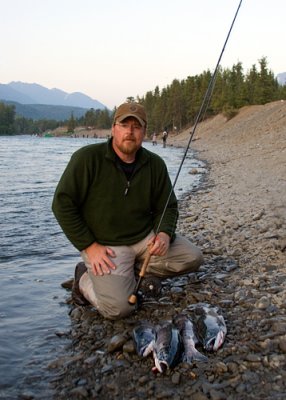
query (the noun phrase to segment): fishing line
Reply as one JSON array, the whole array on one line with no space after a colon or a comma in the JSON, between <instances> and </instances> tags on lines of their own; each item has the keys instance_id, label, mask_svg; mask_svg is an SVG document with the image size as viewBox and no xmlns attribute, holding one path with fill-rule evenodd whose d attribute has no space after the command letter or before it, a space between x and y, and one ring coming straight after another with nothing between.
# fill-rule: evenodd
<instances>
[{"instance_id":1,"label":"fishing line","mask_svg":"<svg viewBox=\"0 0 286 400\"><path fill-rule=\"evenodd\" d=\"M170 192L168 197L155 233L156 236L162 223L170 198L173 192L183 165L185 160L198 124L202 119L209 105L214 88L217 75L220 63L233 27L243 0L240 0L239 4L236 11L230 27L220 54L214 71L211 78L200 108L195 120L194 127L190 133L190 137L182 159L180 164L176 175Z\"/></svg>"},{"instance_id":2,"label":"fishing line","mask_svg":"<svg viewBox=\"0 0 286 400\"><path fill-rule=\"evenodd\" d=\"M228 40L233 26L242 2L242 0L240 0L239 5L237 9L230 28L225 41L213 74L210 81L197 116L195 122L193 129L190 133L190 137L185 151L177 173L165 205L160 219L157 227L155 231L155 235L157 235L163 219L171 196L174 191L174 188L176 184L181 170L186 157L193 137L197 126L208 106L210 101L214 86L220 62ZM148 251L140 271L138 280L134 291L131 295L128 300L129 304L134 305L137 300L137 294L140 287L141 282L144 276L149 262L151 257L151 255Z\"/></svg>"}]
</instances>

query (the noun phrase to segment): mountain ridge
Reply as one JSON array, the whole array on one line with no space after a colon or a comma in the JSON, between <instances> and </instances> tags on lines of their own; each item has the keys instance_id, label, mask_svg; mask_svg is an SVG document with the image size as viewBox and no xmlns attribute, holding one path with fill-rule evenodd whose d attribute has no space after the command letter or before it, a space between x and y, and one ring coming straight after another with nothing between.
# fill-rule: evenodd
<instances>
[{"instance_id":1,"label":"mountain ridge","mask_svg":"<svg viewBox=\"0 0 286 400\"><path fill-rule=\"evenodd\" d=\"M78 107L68 106L64 106L58 105L58 106L38 104L23 104L12 101L6 100L0 100L4 103L8 105L14 105L16 114L19 117L23 117L28 119L39 120L43 119L50 120L63 121L68 120L73 113L74 118L80 118L84 116L88 109Z\"/></svg>"},{"instance_id":2,"label":"mountain ridge","mask_svg":"<svg viewBox=\"0 0 286 400\"><path fill-rule=\"evenodd\" d=\"M11 101L26 105L37 104L56 106L70 106L88 109L92 108L101 110L107 108L104 104L95 99L93 99L83 93L79 92L68 93L60 89L56 88L49 89L37 83L26 83L19 81L12 81L11 83L5 84L0 83L0 99L2 100Z\"/></svg>"},{"instance_id":3,"label":"mountain ridge","mask_svg":"<svg viewBox=\"0 0 286 400\"><path fill-rule=\"evenodd\" d=\"M277 76L277 80L280 85L286 85L286 72L282 72L284 73L279 73Z\"/></svg>"}]
</instances>

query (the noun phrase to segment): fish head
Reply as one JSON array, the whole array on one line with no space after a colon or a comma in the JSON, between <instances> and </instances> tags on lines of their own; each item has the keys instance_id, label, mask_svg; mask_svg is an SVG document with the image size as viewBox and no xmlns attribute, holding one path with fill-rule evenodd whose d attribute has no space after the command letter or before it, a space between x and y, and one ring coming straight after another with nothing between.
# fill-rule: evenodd
<instances>
[{"instance_id":1,"label":"fish head","mask_svg":"<svg viewBox=\"0 0 286 400\"><path fill-rule=\"evenodd\" d=\"M148 355L148 354L152 352L154 343L156 336L156 332L155 327L151 324L147 322L141 322L139 325L134 328L132 333L133 337L136 347L137 354L144 357Z\"/></svg>"},{"instance_id":2,"label":"fish head","mask_svg":"<svg viewBox=\"0 0 286 400\"><path fill-rule=\"evenodd\" d=\"M224 341L226 333L222 330L215 330L213 331L211 330L207 332L206 336L203 340L203 344L204 348L208 351L217 351L222 345Z\"/></svg>"},{"instance_id":3,"label":"fish head","mask_svg":"<svg viewBox=\"0 0 286 400\"><path fill-rule=\"evenodd\" d=\"M153 349L153 355L156 369L160 372L164 372L167 368L173 368L181 360L183 352L181 338L178 330L170 323L164 324L157 330L157 334Z\"/></svg>"},{"instance_id":4,"label":"fish head","mask_svg":"<svg viewBox=\"0 0 286 400\"><path fill-rule=\"evenodd\" d=\"M225 322L223 317L220 313L219 308L215 306L211 306L207 304L203 304L192 308L196 327L196 332L200 342L202 343L204 348L208 351L217 351L219 347L223 344L226 334L227 330Z\"/></svg>"},{"instance_id":5,"label":"fish head","mask_svg":"<svg viewBox=\"0 0 286 400\"><path fill-rule=\"evenodd\" d=\"M165 373L169 368L169 366L167 362L165 361L160 361L156 359L155 360L155 365L152 369L152 372L155 373Z\"/></svg>"}]
</instances>

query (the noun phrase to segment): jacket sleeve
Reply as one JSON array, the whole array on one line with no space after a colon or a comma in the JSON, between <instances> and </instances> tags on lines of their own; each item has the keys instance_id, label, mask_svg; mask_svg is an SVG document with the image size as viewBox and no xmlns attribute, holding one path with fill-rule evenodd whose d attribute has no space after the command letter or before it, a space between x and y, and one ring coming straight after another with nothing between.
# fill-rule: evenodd
<instances>
[{"instance_id":1,"label":"jacket sleeve","mask_svg":"<svg viewBox=\"0 0 286 400\"><path fill-rule=\"evenodd\" d=\"M93 243L95 239L84 220L81 214L81 207L87 194L91 178L90 167L88 160L81 155L81 151L77 151L72 156L56 188L52 204L52 210L57 220L63 231L72 244L80 251L84 249Z\"/></svg>"}]
</instances>

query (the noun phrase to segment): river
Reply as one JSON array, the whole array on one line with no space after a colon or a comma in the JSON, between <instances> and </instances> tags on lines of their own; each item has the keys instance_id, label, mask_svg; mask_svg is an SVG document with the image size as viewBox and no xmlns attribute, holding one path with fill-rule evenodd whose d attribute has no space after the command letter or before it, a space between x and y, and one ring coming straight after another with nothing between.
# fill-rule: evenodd
<instances>
[{"instance_id":1,"label":"river","mask_svg":"<svg viewBox=\"0 0 286 400\"><path fill-rule=\"evenodd\" d=\"M67 293L59 284L72 277L76 263L80 260L77 250L69 243L60 229L51 211L51 202L56 185L72 153L80 147L105 139L74 138L46 138L27 136L0 136L0 210L1 224L0 237L1 241L0 268L1 289L0 294L0 398L7 400L22 398L53 398L48 384L53 377L51 370L47 368L48 364L64 352L68 342L62 334L70 328L69 307L66 303ZM185 160L174 190L179 197L195 185L199 185L199 176L188 173L192 167L204 167L199 161L194 160L190 151ZM162 156L166 163L173 182L183 156L184 149L170 147L164 148L160 145L153 146L149 142L143 145Z\"/></svg>"}]
</instances>

